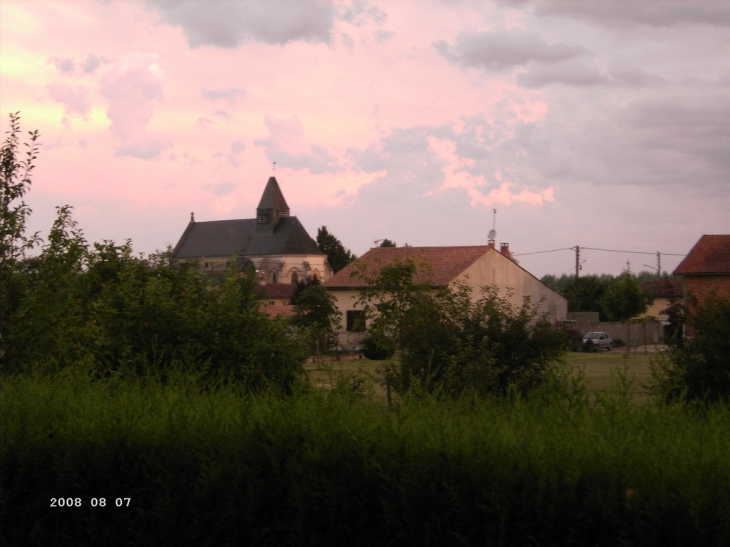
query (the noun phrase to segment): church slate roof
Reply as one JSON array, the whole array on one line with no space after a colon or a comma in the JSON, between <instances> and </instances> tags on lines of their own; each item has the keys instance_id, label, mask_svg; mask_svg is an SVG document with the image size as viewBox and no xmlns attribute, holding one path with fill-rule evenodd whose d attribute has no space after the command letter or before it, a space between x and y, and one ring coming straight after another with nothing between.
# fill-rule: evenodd
<instances>
[{"instance_id":1,"label":"church slate roof","mask_svg":"<svg viewBox=\"0 0 730 547\"><path fill-rule=\"evenodd\" d=\"M243 256L274 255L325 255L318 247L315 241L309 236L297 217L281 218L275 232L271 233L257 233L256 228L257 224L256 219L248 219L196 222L191 223L178 244L173 255L174 258L189 258Z\"/></svg>"}]
</instances>

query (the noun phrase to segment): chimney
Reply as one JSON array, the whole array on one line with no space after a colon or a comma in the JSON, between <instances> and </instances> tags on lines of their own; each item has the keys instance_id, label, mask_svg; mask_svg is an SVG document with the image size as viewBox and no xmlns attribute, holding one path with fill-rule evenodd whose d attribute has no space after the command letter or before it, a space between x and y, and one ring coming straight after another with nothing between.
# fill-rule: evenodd
<instances>
[{"instance_id":1,"label":"chimney","mask_svg":"<svg viewBox=\"0 0 730 547\"><path fill-rule=\"evenodd\" d=\"M501 243L500 253L501 252L504 256L508 258L510 257L509 244L507 243Z\"/></svg>"}]
</instances>

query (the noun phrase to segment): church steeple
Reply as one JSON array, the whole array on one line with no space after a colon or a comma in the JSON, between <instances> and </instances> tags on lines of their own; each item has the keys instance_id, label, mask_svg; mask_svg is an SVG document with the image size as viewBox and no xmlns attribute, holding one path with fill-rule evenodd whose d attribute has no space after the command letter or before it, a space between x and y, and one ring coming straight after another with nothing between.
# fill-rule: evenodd
<instances>
[{"instance_id":1,"label":"church steeple","mask_svg":"<svg viewBox=\"0 0 730 547\"><path fill-rule=\"evenodd\" d=\"M280 219L285 217L289 217L290 211L282 192L275 177L271 176L268 181L257 209L257 232L275 231Z\"/></svg>"}]
</instances>

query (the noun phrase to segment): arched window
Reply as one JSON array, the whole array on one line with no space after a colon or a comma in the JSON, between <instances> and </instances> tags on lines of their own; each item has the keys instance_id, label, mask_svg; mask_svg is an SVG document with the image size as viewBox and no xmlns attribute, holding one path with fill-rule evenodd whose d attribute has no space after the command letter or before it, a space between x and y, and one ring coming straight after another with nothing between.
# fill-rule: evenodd
<instances>
[{"instance_id":1,"label":"arched window","mask_svg":"<svg viewBox=\"0 0 730 547\"><path fill-rule=\"evenodd\" d=\"M297 272L293 272L291 276L291 280L292 284L298 284L299 280L299 277Z\"/></svg>"},{"instance_id":2,"label":"arched window","mask_svg":"<svg viewBox=\"0 0 730 547\"><path fill-rule=\"evenodd\" d=\"M277 272L273 272L272 275L272 281L274 284L278 283L278 276Z\"/></svg>"}]
</instances>

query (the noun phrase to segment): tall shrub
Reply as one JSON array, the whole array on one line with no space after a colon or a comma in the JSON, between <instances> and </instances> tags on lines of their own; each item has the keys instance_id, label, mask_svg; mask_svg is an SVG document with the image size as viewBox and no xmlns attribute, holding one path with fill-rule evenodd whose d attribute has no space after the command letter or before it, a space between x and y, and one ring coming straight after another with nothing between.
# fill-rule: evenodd
<instances>
[{"instance_id":1,"label":"tall shrub","mask_svg":"<svg viewBox=\"0 0 730 547\"><path fill-rule=\"evenodd\" d=\"M369 322L370 337L396 347L400 353L400 366L397 374L389 378L397 390L405 391L415 384L433 392L441 391L456 397L466 392L481 395L489 393L506 393L512 385L525 392L545 381L551 365L562 357L565 344L563 334L552 329L548 317L540 313L538 305L525 298L521 306L515 306L493 286L482 287L478 298L472 298L472 289L463 284L437 288L414 282L417 266L412 260L383 267L375 278L369 280L370 288L364 292L361 301Z\"/></svg>"},{"instance_id":2,"label":"tall shrub","mask_svg":"<svg viewBox=\"0 0 730 547\"><path fill-rule=\"evenodd\" d=\"M678 346L671 355L669 365L660 379L660 385L670 401L683 396L690 400L730 402L730 298L720 296L716 294L712 294L699 303L695 302L689 309L687 321L694 329L694 338L685 342L683 346Z\"/></svg>"}]
</instances>

